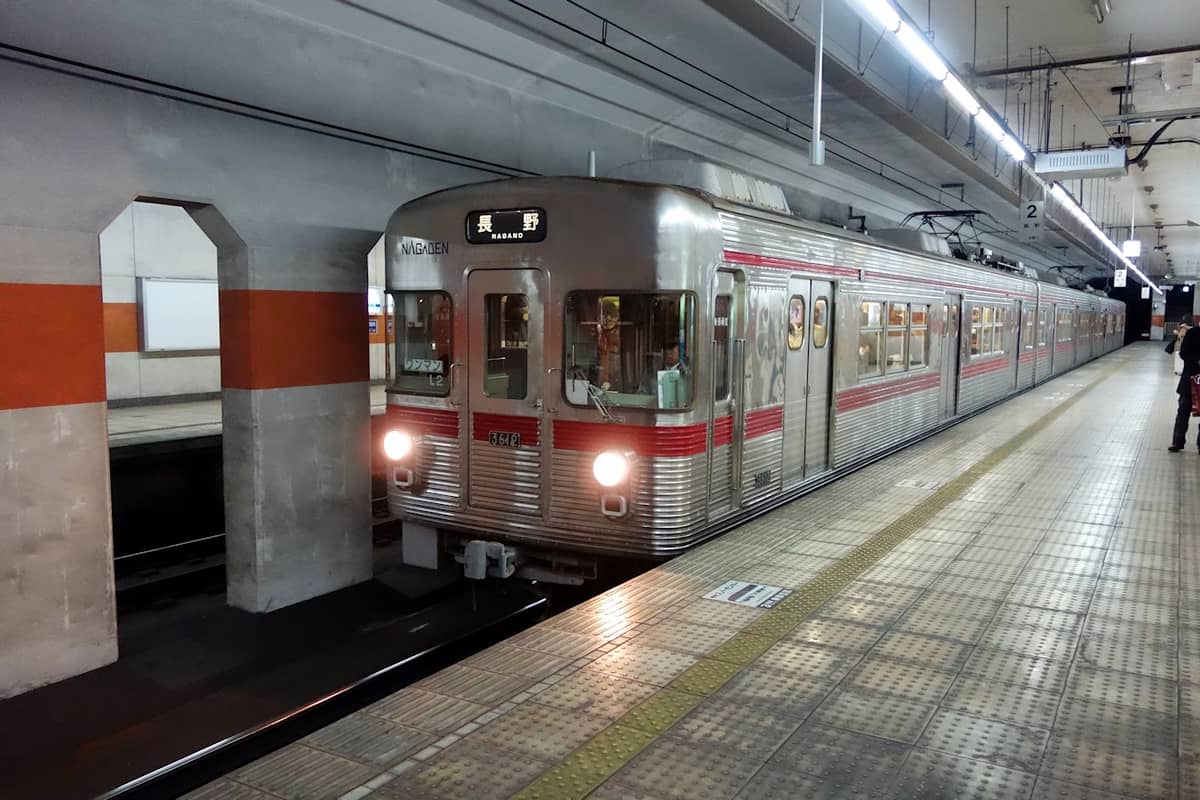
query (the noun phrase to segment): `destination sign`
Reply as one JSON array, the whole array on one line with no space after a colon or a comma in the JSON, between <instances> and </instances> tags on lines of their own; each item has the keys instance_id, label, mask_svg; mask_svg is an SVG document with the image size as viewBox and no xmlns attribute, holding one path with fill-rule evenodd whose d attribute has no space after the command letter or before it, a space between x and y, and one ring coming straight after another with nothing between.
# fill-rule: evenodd
<instances>
[{"instance_id":1,"label":"destination sign","mask_svg":"<svg viewBox=\"0 0 1200 800\"><path fill-rule=\"evenodd\" d=\"M510 243L519 242L541 242L546 238L547 220L545 211L541 208L471 211L466 217L466 240L472 244Z\"/></svg>"}]
</instances>

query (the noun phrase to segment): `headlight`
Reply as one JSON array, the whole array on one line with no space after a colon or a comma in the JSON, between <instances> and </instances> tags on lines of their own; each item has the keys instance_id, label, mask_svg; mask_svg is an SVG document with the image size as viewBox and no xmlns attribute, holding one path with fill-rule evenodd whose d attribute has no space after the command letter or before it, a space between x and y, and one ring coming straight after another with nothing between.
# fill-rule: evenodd
<instances>
[{"instance_id":1,"label":"headlight","mask_svg":"<svg viewBox=\"0 0 1200 800\"><path fill-rule=\"evenodd\" d=\"M408 457L412 454L414 447L413 437L405 431L392 430L385 435L383 441L384 452L391 461L399 461Z\"/></svg>"},{"instance_id":2,"label":"headlight","mask_svg":"<svg viewBox=\"0 0 1200 800\"><path fill-rule=\"evenodd\" d=\"M629 476L630 466L628 458L623 454L613 451L608 451L598 454L593 464L593 474L597 482L602 486L608 488L614 487L624 482Z\"/></svg>"}]
</instances>

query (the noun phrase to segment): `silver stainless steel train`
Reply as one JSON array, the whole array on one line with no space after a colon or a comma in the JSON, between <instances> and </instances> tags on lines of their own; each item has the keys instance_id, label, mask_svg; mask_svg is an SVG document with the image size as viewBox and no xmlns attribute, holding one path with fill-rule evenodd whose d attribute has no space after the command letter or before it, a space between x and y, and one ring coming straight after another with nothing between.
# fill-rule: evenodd
<instances>
[{"instance_id":1,"label":"silver stainless steel train","mask_svg":"<svg viewBox=\"0 0 1200 800\"><path fill-rule=\"evenodd\" d=\"M565 177L504 180L441 191L407 203L393 214L386 232L387 288L394 304L394 344L389 346L388 429L386 440L390 510L404 521L404 558L429 568L455 557L472 577L514 575L572 583L591 577L599 557L662 558L678 554L736 522L960 417L1122 346L1125 305L1106 298L959 261L918 253L695 189L632 181ZM782 193L743 178L740 195L782 205Z\"/></svg>"}]
</instances>

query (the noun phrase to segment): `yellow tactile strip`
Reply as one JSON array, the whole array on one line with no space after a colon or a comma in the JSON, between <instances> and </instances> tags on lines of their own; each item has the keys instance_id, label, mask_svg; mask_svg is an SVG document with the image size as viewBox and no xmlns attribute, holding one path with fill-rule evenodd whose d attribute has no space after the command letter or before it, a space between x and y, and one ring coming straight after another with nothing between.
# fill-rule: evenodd
<instances>
[{"instance_id":1,"label":"yellow tactile strip","mask_svg":"<svg viewBox=\"0 0 1200 800\"><path fill-rule=\"evenodd\" d=\"M815 576L773 608L735 634L674 679L668 687L660 689L516 794L513 800L580 800L637 756L648 745L801 624L822 605L881 560L898 545L930 522L934 516L960 497L990 471L1056 421L1088 393L1119 371L1115 367L1087 385L931 494L924 503L901 516Z\"/></svg>"}]
</instances>

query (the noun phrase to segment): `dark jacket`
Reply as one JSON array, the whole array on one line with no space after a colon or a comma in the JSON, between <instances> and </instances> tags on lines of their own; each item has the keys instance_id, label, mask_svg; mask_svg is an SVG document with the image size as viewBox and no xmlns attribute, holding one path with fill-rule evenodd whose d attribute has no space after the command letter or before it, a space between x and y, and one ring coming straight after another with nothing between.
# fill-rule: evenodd
<instances>
[{"instance_id":1,"label":"dark jacket","mask_svg":"<svg viewBox=\"0 0 1200 800\"><path fill-rule=\"evenodd\" d=\"M1176 390L1180 394L1185 394L1191 391L1189 383L1191 377L1200 374L1200 326L1195 326L1190 329L1180 343L1178 354L1183 362L1183 371Z\"/></svg>"}]
</instances>

